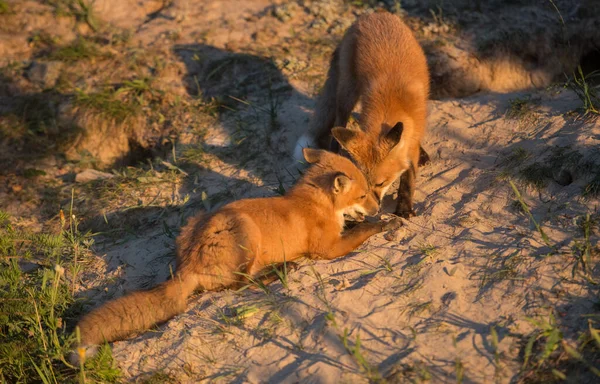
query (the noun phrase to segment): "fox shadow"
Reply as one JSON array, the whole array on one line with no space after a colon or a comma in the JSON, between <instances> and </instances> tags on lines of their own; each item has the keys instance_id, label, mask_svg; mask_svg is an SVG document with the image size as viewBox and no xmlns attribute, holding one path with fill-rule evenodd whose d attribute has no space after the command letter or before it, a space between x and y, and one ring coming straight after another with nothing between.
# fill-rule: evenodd
<instances>
[{"instance_id":1,"label":"fox shadow","mask_svg":"<svg viewBox=\"0 0 600 384\"><path fill-rule=\"evenodd\" d=\"M95 252L105 252L107 261L106 272L110 274L121 268L120 285L108 284L95 288L93 292L81 292L80 297L90 297L98 305L125 292L151 287L167 279L175 267L175 239L179 230L191 215L201 211L213 211L222 205L240 198L273 196L284 192L300 175L291 159L292 146L307 126L311 99L293 87L271 59L255 55L230 52L205 44L174 45L173 50L186 67L181 80L190 96L199 100L208 111L216 115L217 123L202 127L192 127L207 132L200 145L203 152L217 159L218 166L214 167L180 159L176 165L187 173L184 182L175 193L175 200L187 202L169 207L140 206L133 209L119 209L107 215L99 214L87 220L82 229L101 233ZM131 247L124 243L134 242ZM175 148L179 151L186 148Z\"/></svg>"},{"instance_id":2,"label":"fox shadow","mask_svg":"<svg viewBox=\"0 0 600 384\"><path fill-rule=\"evenodd\" d=\"M251 54L229 52L212 46L202 44L174 45L173 50L186 67L186 73L181 77L189 96L200 98L214 109L219 121L218 129L209 129L203 148L224 163L232 166L251 177L259 178L267 185L287 184L294 181L297 175L290 177L294 167L291 155L296 139L307 129L312 100L294 87L276 65L273 59Z\"/></svg>"}]
</instances>

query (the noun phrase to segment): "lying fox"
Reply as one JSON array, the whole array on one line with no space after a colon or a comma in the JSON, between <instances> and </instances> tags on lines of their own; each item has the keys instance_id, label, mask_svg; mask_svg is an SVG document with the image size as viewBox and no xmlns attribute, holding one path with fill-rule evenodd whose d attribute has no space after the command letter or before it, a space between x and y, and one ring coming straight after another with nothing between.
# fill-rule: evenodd
<instances>
[{"instance_id":1,"label":"lying fox","mask_svg":"<svg viewBox=\"0 0 600 384\"><path fill-rule=\"evenodd\" d=\"M294 157L299 158L303 146L337 149L338 143L363 170L377 198L381 200L392 183L402 174L395 213L406 218L414 215L412 200L414 194L416 173L419 165L428 161L428 154L419 147L426 128L426 110L429 91L429 73L424 52L409 29L398 17L388 13L374 13L360 17L348 30L333 55L324 89L318 100L315 115L309 133L298 140ZM360 98L362 107L359 123L361 130L351 130L346 128L351 113ZM333 134L337 143L330 141Z\"/></svg>"},{"instance_id":2,"label":"lying fox","mask_svg":"<svg viewBox=\"0 0 600 384\"><path fill-rule=\"evenodd\" d=\"M184 311L188 297L196 290L212 290L244 283L244 273L256 279L266 266L295 260L302 257L333 259L349 253L374 234L398 228L401 224L398 218L386 223L362 222L344 232L344 215L348 215L357 221L363 221L366 215L375 215L379 209L378 201L374 198L364 175L350 160L330 152L313 149L304 149L304 158L312 165L292 189L283 197L247 199L228 204L207 218L200 216L193 217L183 229L177 240L177 271L173 278L148 291L135 292L110 302L94 310L82 318L78 325L80 333L80 346L70 359L75 363L95 353L95 346L105 341L113 341L163 322Z\"/></svg>"}]
</instances>

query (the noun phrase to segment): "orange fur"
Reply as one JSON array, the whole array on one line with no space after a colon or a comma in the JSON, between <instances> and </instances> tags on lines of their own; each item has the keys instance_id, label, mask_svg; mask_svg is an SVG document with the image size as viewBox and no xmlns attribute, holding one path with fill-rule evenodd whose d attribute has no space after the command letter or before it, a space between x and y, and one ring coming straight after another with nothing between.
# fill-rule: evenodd
<instances>
[{"instance_id":1,"label":"orange fur","mask_svg":"<svg viewBox=\"0 0 600 384\"><path fill-rule=\"evenodd\" d=\"M429 75L426 59L422 49L407 26L397 16L387 13L374 13L360 17L349 29L334 53L323 93L319 97L311 132L320 147L329 147L332 135L365 173L378 199L382 199L392 182L402 175L398 204L396 212L405 217L412 215L412 197L414 193L414 181L421 153L420 144L426 129L427 102L429 94ZM362 106L360 121L360 131L345 128L351 113L360 98Z\"/></svg>"},{"instance_id":2,"label":"orange fur","mask_svg":"<svg viewBox=\"0 0 600 384\"><path fill-rule=\"evenodd\" d=\"M134 332L146 330L154 324L165 321L185 310L187 298L196 290L213 290L245 282L242 273L258 278L265 267L277 263L290 262L305 256L324 259L333 259L351 252L369 237L379 232L399 226L399 220L388 223L361 223L343 233L344 215L349 215L361 222L365 215L375 215L380 207L370 192L365 176L350 160L327 151L304 149L306 161L314 164L285 196L240 200L227 205L208 217L197 216L189 220L177 240L177 272L172 279L148 291L135 292L105 304L83 317L78 325L81 336L81 353L94 352L91 346L125 337Z\"/></svg>"}]
</instances>

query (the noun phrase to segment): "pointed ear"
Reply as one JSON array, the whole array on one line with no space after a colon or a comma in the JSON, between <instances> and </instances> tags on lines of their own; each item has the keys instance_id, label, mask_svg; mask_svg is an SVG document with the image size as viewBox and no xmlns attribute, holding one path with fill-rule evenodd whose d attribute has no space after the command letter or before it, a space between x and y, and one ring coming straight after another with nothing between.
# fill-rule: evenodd
<instances>
[{"instance_id":1,"label":"pointed ear","mask_svg":"<svg viewBox=\"0 0 600 384\"><path fill-rule=\"evenodd\" d=\"M310 164L316 163L317 162L321 160L323 156L326 151L308 148L303 148L303 155L306 161Z\"/></svg>"},{"instance_id":2,"label":"pointed ear","mask_svg":"<svg viewBox=\"0 0 600 384\"><path fill-rule=\"evenodd\" d=\"M351 152L351 150L353 143L357 138L361 132L341 127L336 127L332 129L332 135L336 140L346 151Z\"/></svg>"},{"instance_id":3,"label":"pointed ear","mask_svg":"<svg viewBox=\"0 0 600 384\"><path fill-rule=\"evenodd\" d=\"M387 134L385 137L385 140L388 141L392 148L393 147L394 147L400 142L403 130L403 123L401 122L397 122Z\"/></svg>"},{"instance_id":4,"label":"pointed ear","mask_svg":"<svg viewBox=\"0 0 600 384\"><path fill-rule=\"evenodd\" d=\"M347 192L350 188L352 183L352 181L349 177L342 173L337 173L334 179L333 186L333 193L336 194L343 194Z\"/></svg>"}]
</instances>

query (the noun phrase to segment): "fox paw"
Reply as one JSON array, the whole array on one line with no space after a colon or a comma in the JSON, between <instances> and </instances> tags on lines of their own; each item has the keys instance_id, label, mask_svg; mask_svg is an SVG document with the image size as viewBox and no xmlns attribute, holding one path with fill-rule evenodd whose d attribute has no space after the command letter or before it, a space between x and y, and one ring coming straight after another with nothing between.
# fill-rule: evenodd
<instances>
[{"instance_id":1,"label":"fox paw","mask_svg":"<svg viewBox=\"0 0 600 384\"><path fill-rule=\"evenodd\" d=\"M411 217L417 216L414 210L412 208L408 207L403 207L403 208L396 211L396 215L405 219L409 219Z\"/></svg>"},{"instance_id":2,"label":"fox paw","mask_svg":"<svg viewBox=\"0 0 600 384\"><path fill-rule=\"evenodd\" d=\"M382 231L393 231L399 229L403 224L401 219L399 218L395 218L391 220L382 224Z\"/></svg>"}]
</instances>

